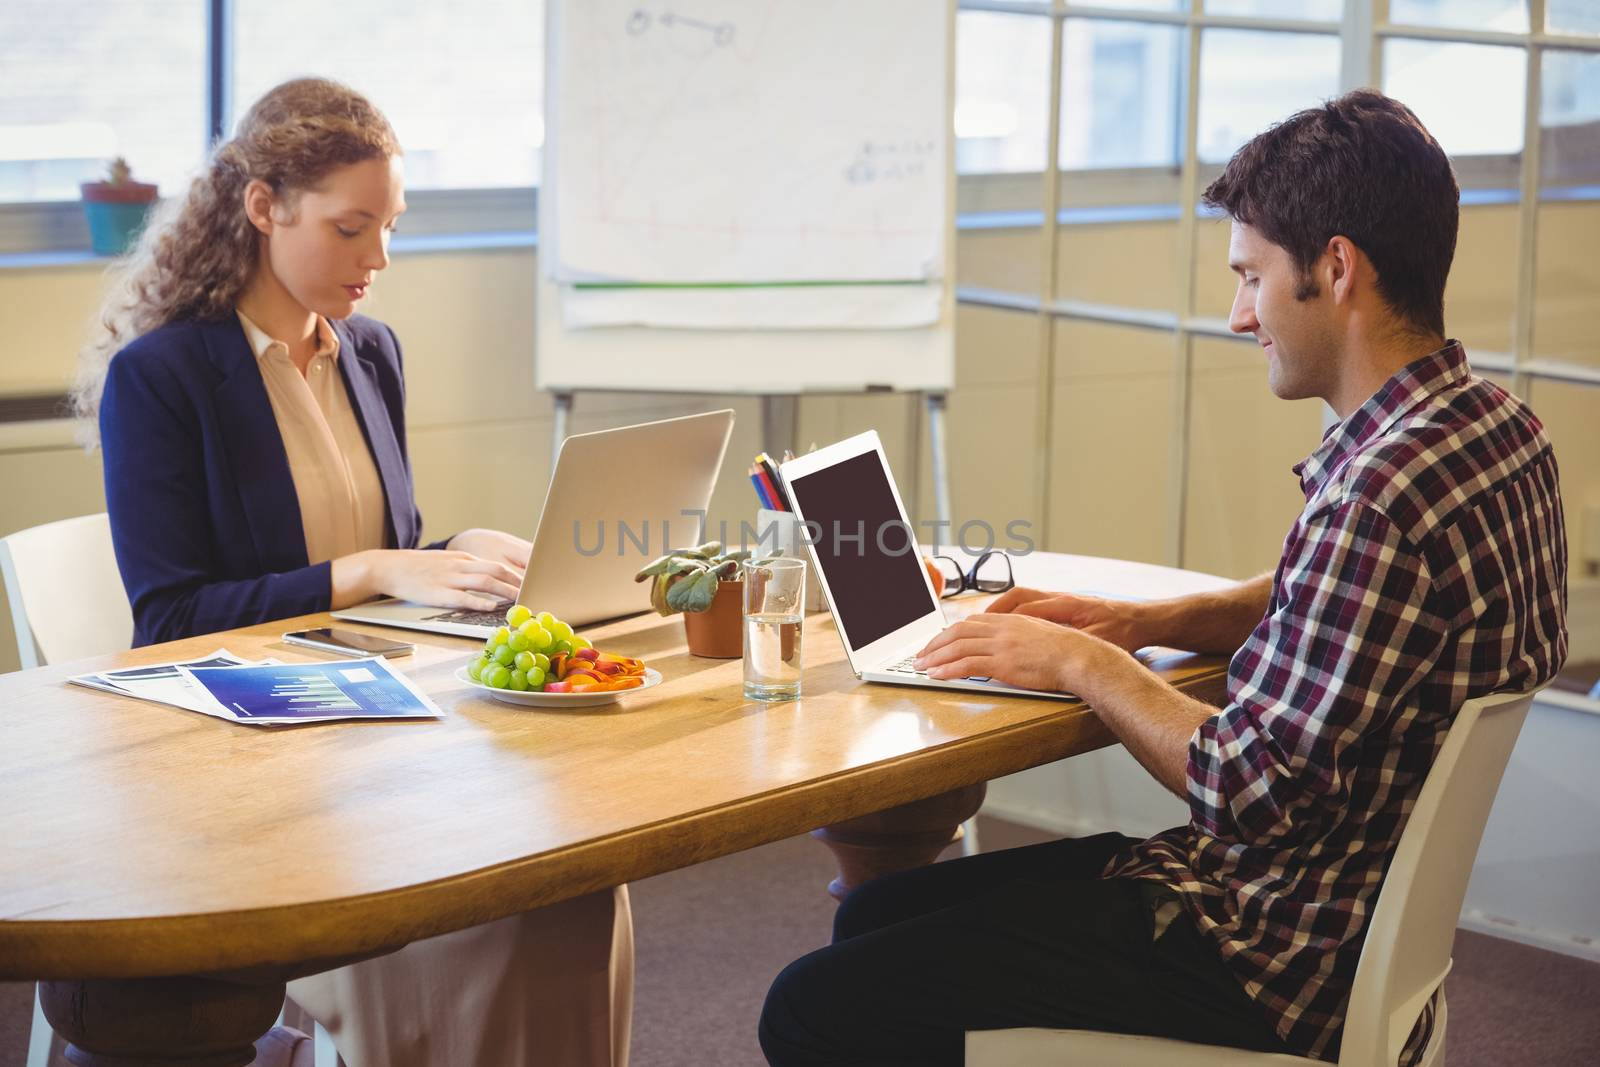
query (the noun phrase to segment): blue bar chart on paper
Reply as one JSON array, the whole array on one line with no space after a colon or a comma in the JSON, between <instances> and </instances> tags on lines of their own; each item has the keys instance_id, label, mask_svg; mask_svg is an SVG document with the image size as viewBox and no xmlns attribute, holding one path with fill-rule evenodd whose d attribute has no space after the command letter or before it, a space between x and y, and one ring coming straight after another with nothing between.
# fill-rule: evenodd
<instances>
[{"instance_id":1,"label":"blue bar chart on paper","mask_svg":"<svg viewBox=\"0 0 1600 1067\"><path fill-rule=\"evenodd\" d=\"M271 705L283 707L283 713L305 712L319 714L359 711L362 706L347 695L334 680L328 677L287 666L271 680L266 696ZM252 711L235 701L231 706L242 716L250 716ZM373 676L369 669L360 668L358 677L362 680L371 680Z\"/></svg>"},{"instance_id":2,"label":"blue bar chart on paper","mask_svg":"<svg viewBox=\"0 0 1600 1067\"><path fill-rule=\"evenodd\" d=\"M198 686L229 715L239 721L285 723L360 718L394 719L438 716L439 710L380 657L368 660L315 663L278 664L225 668L203 668L186 671Z\"/></svg>"}]
</instances>

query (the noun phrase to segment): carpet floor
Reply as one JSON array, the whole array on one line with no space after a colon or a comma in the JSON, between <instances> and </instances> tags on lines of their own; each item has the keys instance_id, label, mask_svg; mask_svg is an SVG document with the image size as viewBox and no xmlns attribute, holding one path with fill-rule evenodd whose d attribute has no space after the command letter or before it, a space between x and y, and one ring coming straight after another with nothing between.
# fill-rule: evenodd
<instances>
[{"instance_id":1,"label":"carpet floor","mask_svg":"<svg viewBox=\"0 0 1600 1067\"><path fill-rule=\"evenodd\" d=\"M633 884L632 891L637 943L637 976L631 1067L759 1067L763 1062L755 1036L755 1024L769 982L788 962L827 941L834 906L823 890L834 869L826 849L801 836ZM1464 931L1457 934L1454 968L1447 982L1449 1004L1448 1067L1561 1067L1600 1063L1600 964ZM24 1067L31 1010L32 984L0 983L0 1067ZM980 835L986 850L1045 840L1037 831L981 818Z\"/></svg>"}]
</instances>

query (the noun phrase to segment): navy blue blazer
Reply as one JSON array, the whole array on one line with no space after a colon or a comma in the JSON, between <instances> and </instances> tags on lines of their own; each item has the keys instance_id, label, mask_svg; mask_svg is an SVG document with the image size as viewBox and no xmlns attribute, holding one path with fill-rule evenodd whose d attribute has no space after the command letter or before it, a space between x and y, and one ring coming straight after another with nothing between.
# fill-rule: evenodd
<instances>
[{"instance_id":1,"label":"navy blue blazer","mask_svg":"<svg viewBox=\"0 0 1600 1067\"><path fill-rule=\"evenodd\" d=\"M254 353L236 316L221 322L175 322L135 340L111 359L99 419L107 503L118 565L131 603L138 646L330 609L331 563L308 564L301 514L282 439ZM421 529L405 442L402 362L398 340L385 324L359 316L332 324L341 344L338 365L382 483L388 509L387 547L416 548Z\"/></svg>"}]
</instances>

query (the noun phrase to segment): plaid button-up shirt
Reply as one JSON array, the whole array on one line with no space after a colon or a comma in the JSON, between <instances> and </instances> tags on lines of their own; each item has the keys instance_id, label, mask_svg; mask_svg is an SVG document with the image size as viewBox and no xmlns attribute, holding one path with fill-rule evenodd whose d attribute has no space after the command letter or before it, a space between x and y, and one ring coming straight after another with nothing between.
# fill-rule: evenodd
<instances>
[{"instance_id":1,"label":"plaid button-up shirt","mask_svg":"<svg viewBox=\"0 0 1600 1067\"><path fill-rule=\"evenodd\" d=\"M1402 369L1359 409L1329 431L1320 447L1296 469L1307 503L1286 539L1266 614L1230 663L1226 708L1200 726L1190 741L1187 774L1191 823L1140 843L1108 865L1103 876L1154 879L1168 884L1288 1045L1304 1055L1333 1060L1368 920L1403 827L1456 712L1467 699L1499 690L1525 690L1551 678L1566 657L1566 549L1556 463L1541 424L1524 405L1487 380L1472 376L1458 342ZM1431 1029L1431 1010L1413 1033L1404 1062L1412 1062Z\"/></svg>"}]
</instances>

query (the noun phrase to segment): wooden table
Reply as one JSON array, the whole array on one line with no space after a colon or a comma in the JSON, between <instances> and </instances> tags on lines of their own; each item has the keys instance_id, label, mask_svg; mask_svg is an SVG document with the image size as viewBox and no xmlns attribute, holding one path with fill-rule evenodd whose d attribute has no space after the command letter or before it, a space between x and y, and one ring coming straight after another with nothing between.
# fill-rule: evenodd
<instances>
[{"instance_id":1,"label":"wooden table","mask_svg":"<svg viewBox=\"0 0 1600 1067\"><path fill-rule=\"evenodd\" d=\"M162 1064L183 1051L196 1066L248 1063L250 1044L272 1025L288 979L436 935L830 825L845 852L886 828L873 813L920 801L932 856L981 799L986 780L1111 743L1110 735L1082 703L864 684L853 677L829 615L807 618L803 699L768 706L741 697L741 663L688 657L680 620L646 616L585 631L601 647L647 659L667 680L610 708L564 712L519 708L484 698L452 677L476 642L422 635L415 656L397 662L446 712L443 721L254 728L64 685L69 674L200 656L221 647L247 658L321 659L278 641L284 631L327 622L318 615L0 677L0 979L41 979L51 1025L87 1053L81 1063ZM1216 587L1220 580L1163 568L1040 553L1016 561L1021 584L1154 595ZM1174 653L1150 655L1151 666L1184 689L1212 699L1221 692L1223 661Z\"/></svg>"}]
</instances>

